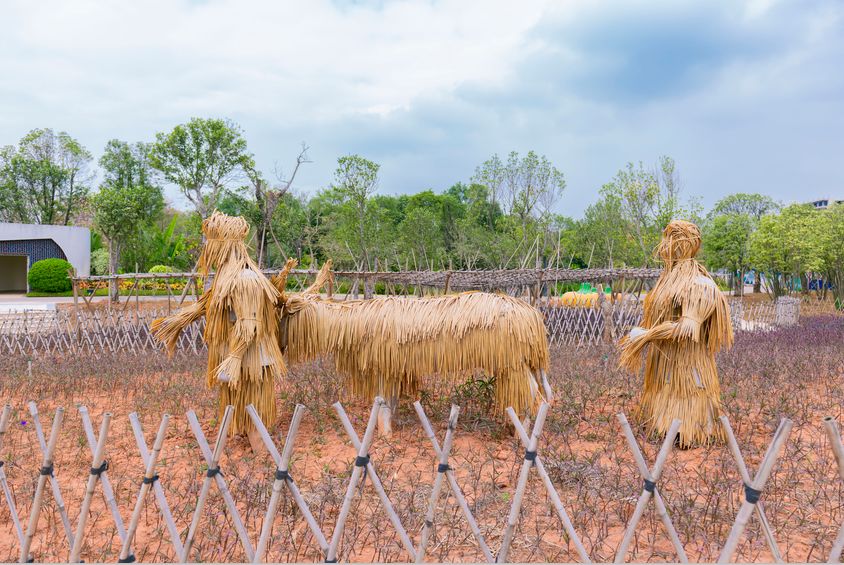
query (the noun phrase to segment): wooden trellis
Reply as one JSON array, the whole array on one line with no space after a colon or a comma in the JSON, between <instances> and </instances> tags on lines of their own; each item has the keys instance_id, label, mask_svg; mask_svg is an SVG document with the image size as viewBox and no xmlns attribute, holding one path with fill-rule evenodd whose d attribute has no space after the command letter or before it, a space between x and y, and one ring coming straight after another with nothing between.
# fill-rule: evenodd
<instances>
[{"instance_id":1,"label":"wooden trellis","mask_svg":"<svg viewBox=\"0 0 844 565\"><path fill-rule=\"evenodd\" d=\"M531 471L536 470L564 527L560 534L573 544L582 562L590 561L539 455L539 441L550 405L542 404L529 435L513 410L507 410L523 450L518 478L497 556L490 549L457 482L449 460L460 408L452 405L442 445L439 441L420 403L415 404L416 412L433 449L431 463L436 466L431 493L426 504L418 543L415 547L381 482L370 457L377 415L384 400L377 398L371 409L363 437L359 437L341 404L333 406L356 452L342 505L328 539L292 476L288 467L306 408L296 405L281 453L253 407L246 408L277 468L273 475L272 492L254 549L220 467L234 408L227 407L217 429L217 439L212 449L193 410L187 413L187 421L195 437L200 454L207 467L193 512L186 539L182 541L162 488L157 467L171 416L164 414L150 449L147 444L136 413L129 416L144 469L138 477L138 490L127 525L123 524L108 476L107 451L113 417L105 412L98 434L84 405L79 408L91 466L75 529L71 529L54 471L54 461L65 410L56 408L49 436L45 438L34 402L29 407L42 456L26 528L21 524L13 491L8 486L4 468L0 464L0 487L11 515L22 562L35 560L30 548L39 530L39 519L47 492L51 490L68 537L68 562L77 562L81 556L93 497L99 484L121 545L116 560L121 563L133 562L138 549L133 550L141 513L152 490L179 561L204 557L193 551L211 488L216 484L248 560L257 564L266 560L272 526L280 508L280 494L287 489L328 562L336 562L346 526L353 517L353 501L365 481L374 488L409 558L421 563L437 526L435 513L446 483L466 518L486 561L506 562L509 548L521 519L521 507ZM744 483L745 499L719 557L719 562L730 561L750 516L756 513L775 560L782 559L760 499L767 481L788 438L793 423L783 418L754 478L750 476L729 423L724 416L721 421L726 430L729 447ZM647 465L625 416L617 415L644 485L615 556L618 563L625 558L634 531L651 499L682 563L688 561L657 486L681 422L675 420L651 468ZM836 423L828 417L824 422L841 479L844 480L844 448ZM0 451L10 426L13 408L7 404L0 413ZM842 524L829 556L829 562L838 562L844 545L844 528Z\"/></svg>"},{"instance_id":2,"label":"wooden trellis","mask_svg":"<svg viewBox=\"0 0 844 565\"><path fill-rule=\"evenodd\" d=\"M32 312L0 315L0 354L19 356L65 354L96 356L117 354L145 355L152 351L164 352L163 347L154 338L150 329L151 320L168 314L168 309L158 308L130 314L119 309L99 310ZM624 300L613 304L605 303L602 307L540 306L539 310L544 314L549 344L579 347L587 347L619 339L642 321L642 303L635 300ZM734 331L770 331L776 328L776 305L772 303L743 306L741 300L733 300L731 309ZM205 322L201 319L187 327L180 335L175 348L176 353L190 355L202 354L207 350L203 337Z\"/></svg>"}]
</instances>

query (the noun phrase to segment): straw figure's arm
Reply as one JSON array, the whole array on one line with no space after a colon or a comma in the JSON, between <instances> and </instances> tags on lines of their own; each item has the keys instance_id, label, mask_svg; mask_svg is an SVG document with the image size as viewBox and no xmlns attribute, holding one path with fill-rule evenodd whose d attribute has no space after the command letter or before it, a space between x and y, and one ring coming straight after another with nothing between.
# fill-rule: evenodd
<instances>
[{"instance_id":1,"label":"straw figure's arm","mask_svg":"<svg viewBox=\"0 0 844 565\"><path fill-rule=\"evenodd\" d=\"M309 287L304 290L302 294L307 295L316 294L320 294L323 288L328 282L333 281L333 273L331 272L332 264L332 260L328 259L323 265L323 266L317 274L313 283Z\"/></svg>"},{"instance_id":2,"label":"straw figure's arm","mask_svg":"<svg viewBox=\"0 0 844 565\"><path fill-rule=\"evenodd\" d=\"M288 258L284 267L278 274L270 278L270 280L274 287L278 290L281 295L281 300L282 304L286 300L286 296L285 292L286 288L286 284L290 273L298 264L298 260L293 258Z\"/></svg>"},{"instance_id":3,"label":"straw figure's arm","mask_svg":"<svg viewBox=\"0 0 844 565\"><path fill-rule=\"evenodd\" d=\"M192 304L181 309L172 316L155 319L151 324L150 328L155 338L160 342L166 345L169 356L174 353L181 332L188 326L197 321L205 315L212 292L207 290L197 301Z\"/></svg>"},{"instance_id":4,"label":"straw figure's arm","mask_svg":"<svg viewBox=\"0 0 844 565\"><path fill-rule=\"evenodd\" d=\"M621 339L619 343L621 350L620 361L620 365L631 372L636 373L640 370L641 365L642 353L646 346L656 341L669 339L673 336L678 324L672 321L666 321L648 329L637 327L632 328L629 334Z\"/></svg>"},{"instance_id":5,"label":"straw figure's arm","mask_svg":"<svg viewBox=\"0 0 844 565\"><path fill-rule=\"evenodd\" d=\"M264 311L263 303L267 298L257 280L258 275L248 270L244 270L236 287L236 291L231 293L229 305L235 318L229 334L229 352L214 372L219 381L228 383L230 387L237 388L241 374L242 361L248 349L257 338L259 331L259 325L263 320Z\"/></svg>"},{"instance_id":6,"label":"straw figure's arm","mask_svg":"<svg viewBox=\"0 0 844 565\"><path fill-rule=\"evenodd\" d=\"M621 340L620 345L622 350L620 362L622 366L634 372L638 372L641 361L641 354L646 346L655 342L666 340L699 342L701 338L701 326L715 311L719 291L713 281L709 278L701 275L697 277L689 287L688 291L683 293L680 303L680 317L675 321L666 321L648 329L636 327L631 330L630 334Z\"/></svg>"}]
</instances>

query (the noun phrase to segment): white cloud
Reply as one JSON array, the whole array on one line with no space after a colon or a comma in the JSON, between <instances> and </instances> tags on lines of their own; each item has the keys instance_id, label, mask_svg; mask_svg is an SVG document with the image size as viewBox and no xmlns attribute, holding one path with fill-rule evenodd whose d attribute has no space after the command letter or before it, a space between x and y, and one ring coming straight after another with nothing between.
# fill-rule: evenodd
<instances>
[{"instance_id":1,"label":"white cloud","mask_svg":"<svg viewBox=\"0 0 844 565\"><path fill-rule=\"evenodd\" d=\"M7 9L4 19L2 67L13 68L17 90L32 92L47 108L76 95L79 102L108 105L112 100L125 100L128 104L149 105L174 114L244 109L281 115L288 119L307 114L323 120L354 113L385 113L410 106L416 98L452 89L466 82L495 83L506 79L522 45L526 31L535 25L544 8L540 2L398 2L379 7L357 6L342 7L328 2L267 2L224 0L196 4L160 0L152 2L20 2Z\"/></svg>"},{"instance_id":2,"label":"white cloud","mask_svg":"<svg viewBox=\"0 0 844 565\"><path fill-rule=\"evenodd\" d=\"M561 209L575 216L626 160L654 161L661 152L675 155L688 188L711 199L732 190L764 190L783 196L801 174L829 193L839 176L835 167L821 156L841 151L843 79L837 68L844 53L841 35L842 7L824 0L795 4L772 0L757 0L741 6L728 0L703 4L668 1L442 1L414 0L368 4L309 1L38 1L4 2L0 30L0 144L13 143L32 127L66 129L96 154L110 137L143 141L193 116L226 116L243 125L251 149L266 172L294 157L301 139L309 141L314 162L301 171L299 187L312 190L328 183L337 155L357 151L382 163L382 190L389 193L443 187L470 176L474 166L494 152L535 149L546 154L565 171L570 184ZM773 173L766 160L784 167L786 152L798 165ZM788 128L781 142L774 134Z\"/></svg>"}]
</instances>

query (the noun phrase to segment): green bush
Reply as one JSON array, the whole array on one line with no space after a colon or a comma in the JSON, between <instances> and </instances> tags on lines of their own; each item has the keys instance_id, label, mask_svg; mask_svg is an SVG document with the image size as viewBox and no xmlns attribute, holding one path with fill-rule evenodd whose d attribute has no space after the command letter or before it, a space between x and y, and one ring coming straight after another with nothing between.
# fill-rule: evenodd
<instances>
[{"instance_id":1,"label":"green bush","mask_svg":"<svg viewBox=\"0 0 844 565\"><path fill-rule=\"evenodd\" d=\"M156 265L149 269L149 273L155 274L158 273L171 273L176 272L174 268L169 266L163 265Z\"/></svg>"},{"instance_id":2,"label":"green bush","mask_svg":"<svg viewBox=\"0 0 844 565\"><path fill-rule=\"evenodd\" d=\"M107 249L103 248L99 248L91 253L91 269L95 275L105 275L109 274L109 253Z\"/></svg>"},{"instance_id":3,"label":"green bush","mask_svg":"<svg viewBox=\"0 0 844 565\"><path fill-rule=\"evenodd\" d=\"M154 279L148 279L146 283L142 283L140 287L162 290L167 288L163 285L169 284L174 285L186 283L186 279L180 278L169 279L161 278L156 278ZM178 271L172 266L158 264L149 269L149 273L153 274L174 273Z\"/></svg>"},{"instance_id":4,"label":"green bush","mask_svg":"<svg viewBox=\"0 0 844 565\"><path fill-rule=\"evenodd\" d=\"M38 261L31 266L28 275L28 283L31 291L37 292L56 293L69 291L73 288L67 272L72 268L69 262L62 259L54 258Z\"/></svg>"}]
</instances>

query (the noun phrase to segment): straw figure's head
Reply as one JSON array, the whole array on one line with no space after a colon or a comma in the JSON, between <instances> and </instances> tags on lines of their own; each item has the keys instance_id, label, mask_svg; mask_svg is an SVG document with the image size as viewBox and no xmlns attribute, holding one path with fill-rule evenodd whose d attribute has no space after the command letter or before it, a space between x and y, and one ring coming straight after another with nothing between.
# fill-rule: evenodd
<instances>
[{"instance_id":1,"label":"straw figure's head","mask_svg":"<svg viewBox=\"0 0 844 565\"><path fill-rule=\"evenodd\" d=\"M234 217L215 211L211 216L202 221L202 231L206 239L198 263L198 268L202 273L207 275L208 271L212 269L218 269L222 264L231 259L242 261L248 259L249 255L245 240L249 233L249 225L243 217Z\"/></svg>"},{"instance_id":2,"label":"straw figure's head","mask_svg":"<svg viewBox=\"0 0 844 565\"><path fill-rule=\"evenodd\" d=\"M693 223L682 220L672 220L663 231L661 240L655 251L664 264L669 271L677 262L695 257L701 246L701 236L699 228Z\"/></svg>"}]
</instances>

